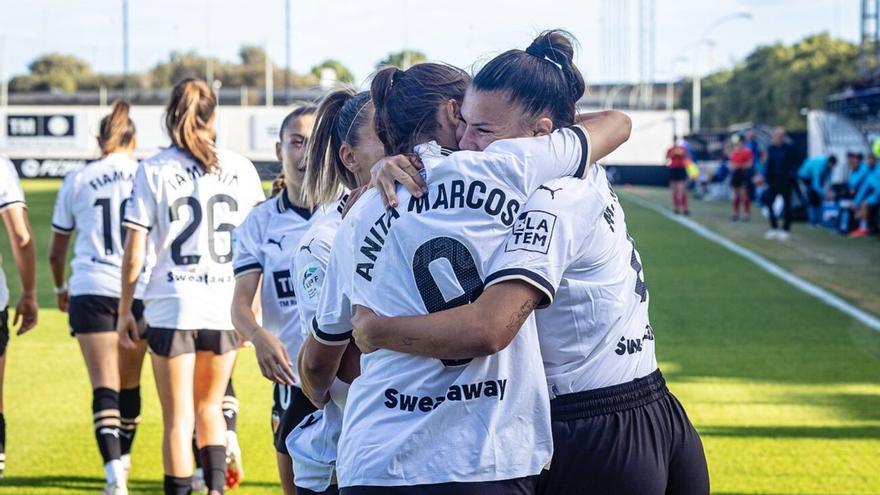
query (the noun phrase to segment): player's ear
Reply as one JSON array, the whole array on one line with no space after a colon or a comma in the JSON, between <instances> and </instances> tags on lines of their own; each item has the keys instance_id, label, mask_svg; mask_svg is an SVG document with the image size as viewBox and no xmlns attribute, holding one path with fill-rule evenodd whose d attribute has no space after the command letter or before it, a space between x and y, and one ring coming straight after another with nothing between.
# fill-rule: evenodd
<instances>
[{"instance_id":1,"label":"player's ear","mask_svg":"<svg viewBox=\"0 0 880 495\"><path fill-rule=\"evenodd\" d=\"M275 151L276 157L279 162L283 161L281 151L282 144L280 142L276 142L275 145Z\"/></svg>"},{"instance_id":2,"label":"player's ear","mask_svg":"<svg viewBox=\"0 0 880 495\"><path fill-rule=\"evenodd\" d=\"M361 170L361 166L358 162L352 146L348 143L344 143L340 146L339 157L345 167L354 174L356 174Z\"/></svg>"},{"instance_id":3,"label":"player's ear","mask_svg":"<svg viewBox=\"0 0 880 495\"><path fill-rule=\"evenodd\" d=\"M461 119L461 112L460 105L458 101L454 99L449 99L445 105L446 109L446 116L449 122L452 124L453 128L457 127Z\"/></svg>"},{"instance_id":4,"label":"player's ear","mask_svg":"<svg viewBox=\"0 0 880 495\"><path fill-rule=\"evenodd\" d=\"M532 130L535 136L542 136L550 134L553 130L553 121L548 117L540 117L534 122Z\"/></svg>"},{"instance_id":5,"label":"player's ear","mask_svg":"<svg viewBox=\"0 0 880 495\"><path fill-rule=\"evenodd\" d=\"M132 150L135 150L137 147L138 142L137 141L137 136L135 135L133 136L132 136L130 144Z\"/></svg>"}]
</instances>

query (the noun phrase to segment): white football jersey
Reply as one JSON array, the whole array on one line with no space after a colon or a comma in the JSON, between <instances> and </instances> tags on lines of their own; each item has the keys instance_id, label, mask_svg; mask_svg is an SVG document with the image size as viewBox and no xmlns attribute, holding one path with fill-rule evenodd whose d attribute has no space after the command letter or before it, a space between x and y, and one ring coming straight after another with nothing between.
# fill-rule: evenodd
<instances>
[{"instance_id":1,"label":"white football jersey","mask_svg":"<svg viewBox=\"0 0 880 495\"><path fill-rule=\"evenodd\" d=\"M657 369L653 332L648 319L649 298L640 259L633 240L628 234L623 210L607 179L604 168L593 165L585 180L559 179L543 184L528 201L513 227L504 246L493 261L487 286L506 280L521 279L530 282L535 278L545 279L556 295L551 294L552 305L536 312L539 339L551 397L621 384L647 375Z\"/></svg>"},{"instance_id":2,"label":"white football jersey","mask_svg":"<svg viewBox=\"0 0 880 495\"><path fill-rule=\"evenodd\" d=\"M344 219L335 239L313 331L314 337L329 345L348 343L353 305L365 305L381 316L425 315L474 301L482 291L491 258L504 241L524 202L541 184L555 177L584 175L590 155L587 134L578 128L560 130L544 137L496 141L483 152L462 151L451 154L433 142L416 147L430 192L418 200L401 190L399 207L386 212L375 190L365 194ZM386 486L506 480L538 474L552 456L549 403L534 321L531 316L508 347L495 355L468 360L440 360L382 349L361 357L361 375L351 384L339 444L338 477L340 487L356 485Z\"/></svg>"},{"instance_id":3,"label":"white football jersey","mask_svg":"<svg viewBox=\"0 0 880 495\"><path fill-rule=\"evenodd\" d=\"M322 288L333 242L342 219L342 214L347 198L347 194L337 202L321 207L323 213L312 223L307 232L303 235L291 261L291 269L294 276L294 288L298 303L300 330L301 334L304 338L311 331L311 323L315 318L320 292Z\"/></svg>"},{"instance_id":4,"label":"white football jersey","mask_svg":"<svg viewBox=\"0 0 880 495\"><path fill-rule=\"evenodd\" d=\"M112 153L101 159L90 163L66 176L57 195L52 220L52 230L69 235L76 231L71 267L73 272L69 280L69 292L71 296L88 295L120 297L120 278L124 246L125 230L121 225L126 203L131 196L133 180L138 166L137 162L124 153ZM135 292L135 299L142 298L154 257L153 249L148 248L144 271L139 279Z\"/></svg>"},{"instance_id":5,"label":"white football jersey","mask_svg":"<svg viewBox=\"0 0 880 495\"><path fill-rule=\"evenodd\" d=\"M234 282L232 264L235 227L241 224L254 206L265 199L258 175L252 163L244 157L227 150L218 150L219 170L209 174L185 151L175 147L171 147L141 162L135 178L132 197L126 209L124 225L130 228L150 231L157 249L157 259L144 294L146 320L153 328L233 330L230 313Z\"/></svg>"},{"instance_id":6,"label":"white football jersey","mask_svg":"<svg viewBox=\"0 0 880 495\"><path fill-rule=\"evenodd\" d=\"M262 273L261 301L262 305L262 326L277 336L285 346L291 358L295 360L303 340L293 279L290 270L290 262L299 246L300 238L308 230L314 217L311 210L298 207L291 203L285 190L276 197L258 205L235 231L235 245L233 259L233 269L236 277L251 273Z\"/></svg>"},{"instance_id":7,"label":"white football jersey","mask_svg":"<svg viewBox=\"0 0 880 495\"><path fill-rule=\"evenodd\" d=\"M292 458L295 486L319 493L325 492L335 479L338 441L341 434L345 401L349 386L337 378L331 386L329 393L331 399L325 406L306 417L290 433L285 441Z\"/></svg>"},{"instance_id":8,"label":"white football jersey","mask_svg":"<svg viewBox=\"0 0 880 495\"><path fill-rule=\"evenodd\" d=\"M25 200L23 190L17 173L13 163L6 157L0 154L0 212L8 208L19 207L25 207ZM9 292L4 272L2 266L2 258L0 258L0 312L9 305Z\"/></svg>"},{"instance_id":9,"label":"white football jersey","mask_svg":"<svg viewBox=\"0 0 880 495\"><path fill-rule=\"evenodd\" d=\"M336 463L337 445L342 426L344 401L337 389L344 387L346 392L348 386L337 379L331 389L332 402L303 420L300 425L291 432L286 441L293 460L296 486L321 493L326 490L334 476ZM314 220L308 230L302 237L291 264L301 326L301 336L306 337L315 317L319 295L323 285L331 248L338 228L342 221L342 214L347 198L347 193L338 202L320 207L324 213Z\"/></svg>"}]
</instances>

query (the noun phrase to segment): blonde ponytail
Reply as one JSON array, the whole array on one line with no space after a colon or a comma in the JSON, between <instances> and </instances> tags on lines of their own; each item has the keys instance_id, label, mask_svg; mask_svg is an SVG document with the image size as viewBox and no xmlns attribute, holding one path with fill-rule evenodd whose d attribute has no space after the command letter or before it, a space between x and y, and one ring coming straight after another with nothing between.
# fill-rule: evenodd
<instances>
[{"instance_id":1,"label":"blonde ponytail","mask_svg":"<svg viewBox=\"0 0 880 495\"><path fill-rule=\"evenodd\" d=\"M99 134L97 140L103 156L105 156L130 145L136 134L136 129L133 122L129 117L130 109L130 105L126 102L121 100L113 102L111 113L103 118L100 122Z\"/></svg>"},{"instance_id":2,"label":"blonde ponytail","mask_svg":"<svg viewBox=\"0 0 880 495\"><path fill-rule=\"evenodd\" d=\"M204 81L192 78L187 78L178 83L173 89L170 101L166 109L165 120L166 129L172 141L176 146L189 152L195 160L199 162L208 174L213 171L219 166L214 142L216 136L215 129L210 125L217 103L216 97L210 87Z\"/></svg>"}]
</instances>

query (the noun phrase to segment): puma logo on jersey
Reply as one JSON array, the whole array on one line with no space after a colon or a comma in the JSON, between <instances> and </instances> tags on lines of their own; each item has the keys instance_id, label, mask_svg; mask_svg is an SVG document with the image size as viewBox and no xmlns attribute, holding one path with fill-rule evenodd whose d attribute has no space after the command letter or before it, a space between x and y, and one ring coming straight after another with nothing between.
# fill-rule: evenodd
<instances>
[{"instance_id":1,"label":"puma logo on jersey","mask_svg":"<svg viewBox=\"0 0 880 495\"><path fill-rule=\"evenodd\" d=\"M547 254L555 227L557 216L541 210L531 210L520 213L507 240L505 251L510 252L520 250Z\"/></svg>"},{"instance_id":2,"label":"puma logo on jersey","mask_svg":"<svg viewBox=\"0 0 880 495\"><path fill-rule=\"evenodd\" d=\"M314 254L311 249L311 244L314 240L314 238L312 238L307 244L300 247L300 251L306 251L310 253L310 254Z\"/></svg>"},{"instance_id":3,"label":"puma logo on jersey","mask_svg":"<svg viewBox=\"0 0 880 495\"><path fill-rule=\"evenodd\" d=\"M300 429L304 429L315 424L319 421L318 418L316 418L314 414L310 414L307 418L299 427Z\"/></svg>"},{"instance_id":4,"label":"puma logo on jersey","mask_svg":"<svg viewBox=\"0 0 880 495\"><path fill-rule=\"evenodd\" d=\"M545 190L549 192L551 196L551 200L555 200L555 193L562 190L564 188L552 189L545 186L541 185L538 189L541 190Z\"/></svg>"},{"instance_id":5,"label":"puma logo on jersey","mask_svg":"<svg viewBox=\"0 0 880 495\"><path fill-rule=\"evenodd\" d=\"M286 235L282 235L280 239L279 240L275 240L271 238L268 239L268 244L273 244L277 246L280 251L283 251L283 248L282 243L286 237Z\"/></svg>"},{"instance_id":6,"label":"puma logo on jersey","mask_svg":"<svg viewBox=\"0 0 880 495\"><path fill-rule=\"evenodd\" d=\"M390 409L399 409L406 412L413 412L418 411L428 413L446 401L466 401L484 398L492 398L497 397L499 401L504 399L507 382L507 379L501 379L475 383L449 386L445 395L436 397L409 395L392 388L386 389L384 395L386 399L384 405Z\"/></svg>"}]
</instances>

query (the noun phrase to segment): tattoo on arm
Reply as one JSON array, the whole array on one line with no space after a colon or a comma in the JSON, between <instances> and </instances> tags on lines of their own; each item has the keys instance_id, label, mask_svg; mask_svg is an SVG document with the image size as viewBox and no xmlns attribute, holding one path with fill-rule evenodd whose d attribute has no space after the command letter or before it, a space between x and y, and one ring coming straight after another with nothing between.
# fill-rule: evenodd
<instances>
[{"instance_id":1,"label":"tattoo on arm","mask_svg":"<svg viewBox=\"0 0 880 495\"><path fill-rule=\"evenodd\" d=\"M416 341L420 340L420 339L413 337L404 337L402 340L402 345L409 347L411 347Z\"/></svg>"},{"instance_id":2,"label":"tattoo on arm","mask_svg":"<svg viewBox=\"0 0 880 495\"><path fill-rule=\"evenodd\" d=\"M506 329L511 334L515 334L521 327L523 323L537 306L538 301L533 299L529 299L521 306L519 310L512 314Z\"/></svg>"}]
</instances>

